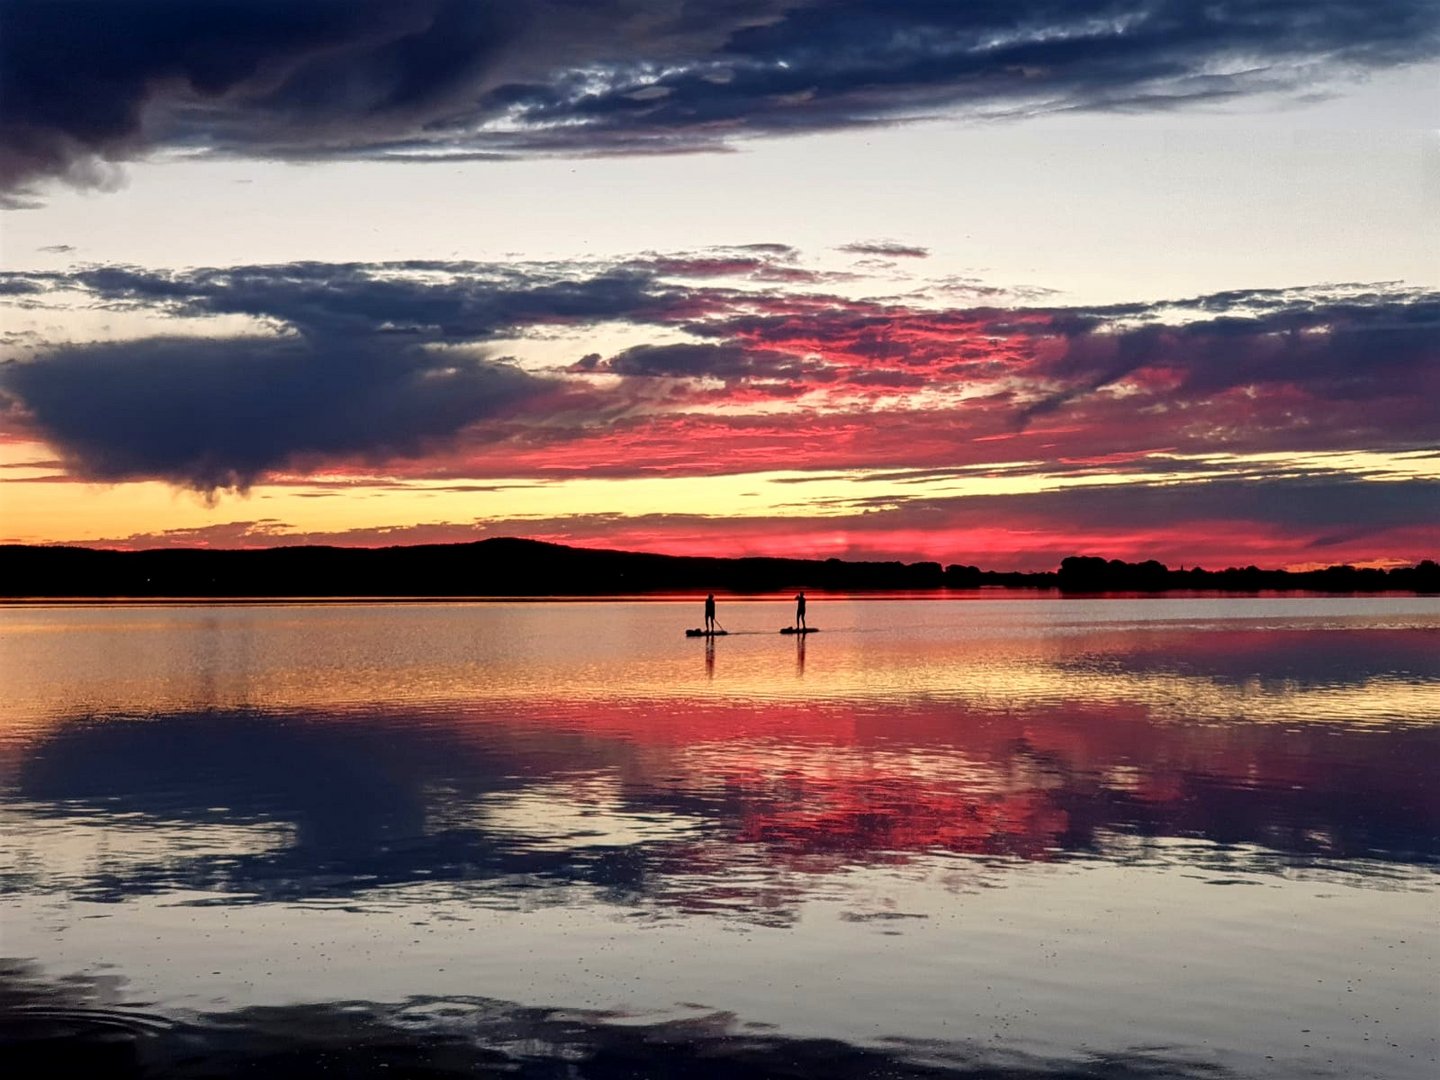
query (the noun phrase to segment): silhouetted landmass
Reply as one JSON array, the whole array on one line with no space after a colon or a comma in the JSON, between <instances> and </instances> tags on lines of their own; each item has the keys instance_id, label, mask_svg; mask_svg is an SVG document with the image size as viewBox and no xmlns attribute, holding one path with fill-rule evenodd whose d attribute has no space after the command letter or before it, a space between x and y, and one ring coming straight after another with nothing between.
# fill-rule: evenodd
<instances>
[{"instance_id":1,"label":"silhouetted landmass","mask_svg":"<svg viewBox=\"0 0 1440 1080\"><path fill-rule=\"evenodd\" d=\"M1440 565L1427 559L1414 566L1388 570L1341 565L1310 571L1263 570L1253 566L1212 571L1198 567L1173 570L1154 560L1136 563L1075 556L1063 559L1057 577L1058 588L1067 593L1186 591L1252 592L1278 590L1300 590L1343 593L1398 591L1433 593L1440 590Z\"/></svg>"},{"instance_id":2,"label":"silhouetted landmass","mask_svg":"<svg viewBox=\"0 0 1440 1080\"><path fill-rule=\"evenodd\" d=\"M573 547L516 538L494 538L466 544L405 546L376 549L302 546L250 550L158 549L129 552L72 547L0 545L0 597L526 596L603 595L699 590L756 593L797 588L836 591L971 589L987 587L1058 589L1069 594L1106 592L1314 590L1332 592L1440 592L1440 566L1429 559L1414 567L1386 571L1342 566L1302 573L1247 568L1209 571L1200 568L1172 570L1155 561L1134 564L1088 557L1067 557L1057 572L1028 573L983 571L974 566L892 562L675 556Z\"/></svg>"}]
</instances>

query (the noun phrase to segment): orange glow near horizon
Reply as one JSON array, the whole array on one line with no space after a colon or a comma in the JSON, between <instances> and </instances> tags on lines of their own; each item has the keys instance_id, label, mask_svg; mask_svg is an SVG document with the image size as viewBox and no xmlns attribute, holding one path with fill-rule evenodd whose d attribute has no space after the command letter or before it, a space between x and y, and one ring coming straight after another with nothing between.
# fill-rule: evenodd
<instances>
[{"instance_id":1,"label":"orange glow near horizon","mask_svg":"<svg viewBox=\"0 0 1440 1080\"><path fill-rule=\"evenodd\" d=\"M1358 524L1336 537L1334 529L1206 514L1206 503L1173 521L1143 509L1148 499L1204 495L1204 484L1155 486L1157 464L1179 477L1193 466L1181 455L1133 452L1060 460L1054 473L1024 461L951 470L812 470L664 477L513 476L474 481L394 478L336 467L210 501L161 483L87 484L58 475L41 444L10 442L2 452L9 477L0 486L0 543L71 544L126 549L157 547L251 548L299 544L375 547L417 543L459 543L503 534L583 547L722 557L756 556L961 563L989 570L1052 570L1068 555L1097 555L1129 561L1158 560L1172 566L1246 566L1298 570L1341 564L1387 567L1413 564L1440 553L1440 524ZM1352 468L1360 475L1426 476L1435 469L1429 459L1403 455L1311 455L1327 469ZM1196 481L1227 471L1239 478L1258 468L1294 469L1288 458L1273 462L1257 459L1200 461ZM1118 520L1092 509L1094 499L1116 499L1123 491L1126 503ZM1046 509L1046 501L1082 491L1090 493Z\"/></svg>"}]
</instances>

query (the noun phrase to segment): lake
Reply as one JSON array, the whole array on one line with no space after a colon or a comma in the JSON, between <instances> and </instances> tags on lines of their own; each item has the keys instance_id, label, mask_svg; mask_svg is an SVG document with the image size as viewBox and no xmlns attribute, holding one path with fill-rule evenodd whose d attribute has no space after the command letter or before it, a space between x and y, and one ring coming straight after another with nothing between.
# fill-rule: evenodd
<instances>
[{"instance_id":1,"label":"lake","mask_svg":"<svg viewBox=\"0 0 1440 1080\"><path fill-rule=\"evenodd\" d=\"M110 1075L213 1076L255 1067L271 1075L620 1077L625 1076L1434 1077L1440 1052L1440 599L1423 597L1063 599L1004 595L954 599L809 598L810 638L777 635L794 613L788 601L720 599L721 639L686 639L702 618L700 601L41 605L0 607L0 958L0 1059L42 1072L58 1063L101 1064Z\"/></svg>"}]
</instances>

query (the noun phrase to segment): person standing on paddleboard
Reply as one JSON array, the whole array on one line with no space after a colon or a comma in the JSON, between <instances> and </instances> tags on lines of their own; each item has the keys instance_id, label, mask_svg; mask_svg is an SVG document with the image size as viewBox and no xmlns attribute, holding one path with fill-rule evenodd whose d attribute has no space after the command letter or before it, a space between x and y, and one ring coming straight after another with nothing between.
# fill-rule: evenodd
<instances>
[{"instance_id":1,"label":"person standing on paddleboard","mask_svg":"<svg viewBox=\"0 0 1440 1080\"><path fill-rule=\"evenodd\" d=\"M797 605L795 630L800 631L806 629L806 599L802 590L795 598Z\"/></svg>"},{"instance_id":2,"label":"person standing on paddleboard","mask_svg":"<svg viewBox=\"0 0 1440 1080\"><path fill-rule=\"evenodd\" d=\"M713 592L707 595L704 606L704 629L707 634L714 634L717 625L715 614L716 607Z\"/></svg>"}]
</instances>

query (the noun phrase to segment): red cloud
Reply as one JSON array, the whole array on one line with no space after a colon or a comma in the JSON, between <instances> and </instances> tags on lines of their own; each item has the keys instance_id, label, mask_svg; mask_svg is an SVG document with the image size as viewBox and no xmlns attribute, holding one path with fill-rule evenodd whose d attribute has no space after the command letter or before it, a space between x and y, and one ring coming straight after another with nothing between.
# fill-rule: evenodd
<instances>
[{"instance_id":1,"label":"red cloud","mask_svg":"<svg viewBox=\"0 0 1440 1080\"><path fill-rule=\"evenodd\" d=\"M1300 458L1313 451L1419 451L1435 446L1434 401L1440 398L1440 300L1424 294L1347 289L1228 294L1171 305L940 309L912 301L854 299L779 286L764 291L656 281L787 272L793 252L771 246L639 259L597 271L472 268L440 287L404 278L396 268L305 269L301 304L291 278L267 267L164 277L111 270L70 283L104 296L164 305L179 296L207 311L266 313L302 328L341 391L356 386L355 340L369 342L378 372L395 352L355 329L371 317L421 334L405 370L352 402L342 439L309 440L316 416L333 416L338 389L295 404L285 395L257 395L255 401L279 405L295 437L255 454L245 476L420 479L466 481L644 476L687 477L754 472L908 472L871 486L856 482L848 506L817 506L812 516L781 519L735 517L744 507L717 507L729 520L566 519L538 531L554 539L667 551L923 558L1045 570L1075 552L1190 563L1287 565L1358 560L1412 561L1435 553L1434 517L1417 498L1409 509L1344 510L1344 500L1375 501L1379 484L1324 488L1325 470ZM8 372L7 426L21 435L46 403L54 424L114 478L159 475L176 450L160 438L147 457L124 454L158 425L133 416L101 446L91 415L76 415L78 379L60 373L38 393L32 384L57 362L42 357ZM658 338L539 377L471 354L463 366L434 341L484 343L488 335L540 326L610 324L657 327ZM924 498L925 473L1115 475L1106 494L973 500ZM1193 462L1183 498L1142 480L1176 466L1164 453L1202 457L1288 453L1292 464L1252 468L1252 488L1219 487ZM103 370L142 412L176 396L175 382L199 367L188 354L144 388L84 347L72 347L77 372ZM187 409L170 409L191 458L209 464L250 445L267 425L237 425L224 446ZM396 412L395 384L413 388L425 406L397 437L376 441L377 419ZM435 392L465 367L512 392L461 397ZM254 357L226 345L226 391L252 390ZM533 522L493 522L486 528L536 535ZM154 342L125 346L143 361ZM111 414L107 396L92 409L101 419ZM443 404L446 424L426 426Z\"/></svg>"}]
</instances>

